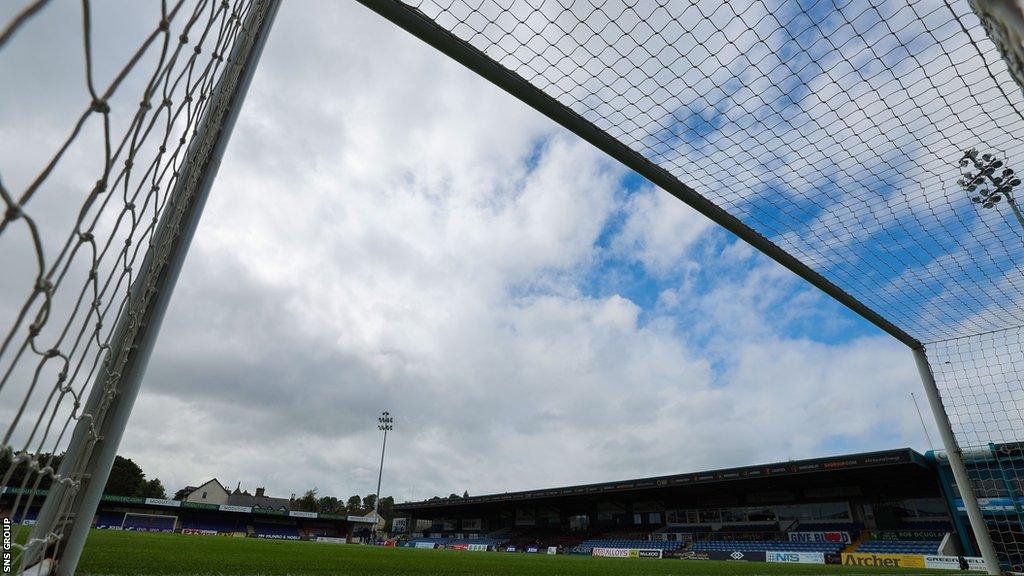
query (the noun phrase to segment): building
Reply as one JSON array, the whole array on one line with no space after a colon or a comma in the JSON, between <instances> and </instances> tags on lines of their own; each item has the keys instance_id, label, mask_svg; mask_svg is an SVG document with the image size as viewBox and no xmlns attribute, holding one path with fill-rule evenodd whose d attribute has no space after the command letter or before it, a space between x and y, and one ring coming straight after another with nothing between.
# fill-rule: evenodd
<instances>
[{"instance_id":1,"label":"building","mask_svg":"<svg viewBox=\"0 0 1024 576\"><path fill-rule=\"evenodd\" d=\"M219 505L224 504L228 504L229 496L229 492L215 477L197 487L186 487L184 501L198 503L206 503Z\"/></svg>"},{"instance_id":2,"label":"building","mask_svg":"<svg viewBox=\"0 0 1024 576\"><path fill-rule=\"evenodd\" d=\"M275 510L287 512L291 510L293 498L283 498L269 497L265 495L265 487L256 487L255 494L251 494L247 491L241 491L239 482L234 491L229 494L226 503L232 506L236 506L249 507L254 509Z\"/></svg>"},{"instance_id":3,"label":"building","mask_svg":"<svg viewBox=\"0 0 1024 576\"><path fill-rule=\"evenodd\" d=\"M977 555L972 537L955 518L933 454L923 455L908 448L884 451L611 482L459 498L436 499L395 505L396 513L407 517L408 537L413 545L483 545L536 551L552 546L587 554L597 550L654 548L658 554L687 554L708 557L765 559L772 554L807 553L823 561L837 562L867 554Z\"/></svg>"},{"instance_id":4,"label":"building","mask_svg":"<svg viewBox=\"0 0 1024 576\"><path fill-rule=\"evenodd\" d=\"M256 509L274 510L287 512L291 510L292 498L280 498L266 496L264 487L257 487L254 494L240 488L240 481L234 490L230 491L215 478L214 478L196 487L189 486L184 489L185 495L182 501L220 505L238 506Z\"/></svg>"}]
</instances>

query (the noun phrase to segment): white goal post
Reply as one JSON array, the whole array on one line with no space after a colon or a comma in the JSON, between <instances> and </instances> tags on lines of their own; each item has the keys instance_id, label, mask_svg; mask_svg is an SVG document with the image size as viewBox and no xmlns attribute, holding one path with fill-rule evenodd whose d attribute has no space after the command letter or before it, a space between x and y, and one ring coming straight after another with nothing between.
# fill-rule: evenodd
<instances>
[{"instance_id":1,"label":"white goal post","mask_svg":"<svg viewBox=\"0 0 1024 576\"><path fill-rule=\"evenodd\" d=\"M999 50L1011 74L1019 85L1024 89L1024 0L969 0L969 4L979 18L988 35Z\"/></svg>"},{"instance_id":2,"label":"white goal post","mask_svg":"<svg viewBox=\"0 0 1024 576\"><path fill-rule=\"evenodd\" d=\"M69 16L81 22L71 38L61 38L60 46L75 47L66 61L82 62L81 75L49 70L55 83L75 77L67 87L70 95L54 118L70 118L64 138L22 163L4 157L0 173L0 278L13 278L20 295L0 306L0 494L13 494L12 517L38 507L38 519L27 537L13 542L9 564L15 573L73 575L105 486L173 290L281 0L178 0L174 2L132 2L116 9L99 2L61 3L38 0L0 9L0 63L8 85L22 100L38 99L16 75L32 78L48 70L11 54L31 54L32 43L47 40L56 21ZM132 24L113 34L98 25L112 14Z\"/></svg>"}]
</instances>

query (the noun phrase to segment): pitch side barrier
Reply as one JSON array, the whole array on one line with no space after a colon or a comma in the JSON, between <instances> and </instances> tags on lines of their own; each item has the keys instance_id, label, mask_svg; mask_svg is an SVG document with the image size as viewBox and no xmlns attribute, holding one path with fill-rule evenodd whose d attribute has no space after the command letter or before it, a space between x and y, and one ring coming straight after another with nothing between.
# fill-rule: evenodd
<instances>
[{"instance_id":1,"label":"pitch side barrier","mask_svg":"<svg viewBox=\"0 0 1024 576\"><path fill-rule=\"evenodd\" d=\"M567 554L584 555L595 557L629 559L664 559L778 563L823 565L829 563L824 552L771 551L699 551L663 550L655 548L630 548L596 547L588 551L568 551ZM840 563L847 566L892 568L985 571L985 561L982 557L906 554L862 553L840 553ZM486 545L460 545L449 546L449 550L464 551L479 551L490 550ZM553 547L543 548L532 546L522 550L526 553L554 555L558 551ZM418 542L405 545L412 547L433 549L437 546L433 543ZM501 550L511 554L519 551L516 547L510 546Z\"/></svg>"},{"instance_id":2,"label":"pitch side barrier","mask_svg":"<svg viewBox=\"0 0 1024 576\"><path fill-rule=\"evenodd\" d=\"M639 559L643 558L658 559L705 560L803 564L826 564L825 554L820 552L758 551L664 551L657 549L619 548L593 548L591 555L597 557ZM840 555L842 565L862 567L880 567L891 568L963 570L985 571L984 558L975 557L908 554L844 553Z\"/></svg>"}]
</instances>

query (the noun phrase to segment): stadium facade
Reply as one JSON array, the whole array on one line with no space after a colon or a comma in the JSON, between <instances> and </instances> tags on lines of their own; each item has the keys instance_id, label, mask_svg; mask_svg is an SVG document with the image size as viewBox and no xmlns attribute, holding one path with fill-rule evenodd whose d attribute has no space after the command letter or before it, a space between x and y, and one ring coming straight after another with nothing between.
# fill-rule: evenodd
<instances>
[{"instance_id":1,"label":"stadium facade","mask_svg":"<svg viewBox=\"0 0 1024 576\"><path fill-rule=\"evenodd\" d=\"M790 553L797 562L806 557L833 562L884 563L903 555L903 562L916 562L910 557L926 557L932 562L976 563L977 547L944 453L921 454L908 448L612 482L460 498L436 499L395 505L396 513L408 519L395 525L406 529L406 540L413 546L476 546L545 552L548 548L585 554L617 555L624 549L685 557L768 560ZM989 460L973 469L972 479L989 498L982 500L986 519L1008 535L1007 542L1024 541L1017 517L1023 503L1017 469L1005 465L999 478L985 477L997 456L1007 463L1020 460L1021 447L1005 445L972 457L975 461ZM1020 552L1007 547L1002 564L1019 569L1023 563Z\"/></svg>"},{"instance_id":2,"label":"stadium facade","mask_svg":"<svg viewBox=\"0 0 1024 576\"><path fill-rule=\"evenodd\" d=\"M92 522L93 527L99 529L152 532L175 532L194 535L246 537L282 540L312 540L341 543L359 541L369 536L374 519L372 515L360 516L329 514L269 507L223 504L182 500L104 495ZM13 522L34 526L40 510L39 503L49 491L7 487L0 496L0 516L11 516L10 511L15 510Z\"/></svg>"},{"instance_id":3,"label":"stadium facade","mask_svg":"<svg viewBox=\"0 0 1024 576\"><path fill-rule=\"evenodd\" d=\"M396 504L393 526L398 545L486 550L572 553L619 557L665 557L786 562L841 562L850 564L961 568L982 565L964 507L944 453L892 450L601 483ZM92 526L103 529L333 542L360 542L371 536L372 517L314 513L275 507L272 500L254 505L239 505L229 497L247 494L228 490L213 480L189 492L182 500L104 495ZM1000 536L1002 566L1020 572L1024 567L1024 553L1012 544L1024 540L1024 530L1019 521L1024 502L1024 444L1001 444L963 454L991 533ZM0 496L0 515L18 509L14 521L33 525L40 508L37 503L48 491L7 487Z\"/></svg>"}]
</instances>

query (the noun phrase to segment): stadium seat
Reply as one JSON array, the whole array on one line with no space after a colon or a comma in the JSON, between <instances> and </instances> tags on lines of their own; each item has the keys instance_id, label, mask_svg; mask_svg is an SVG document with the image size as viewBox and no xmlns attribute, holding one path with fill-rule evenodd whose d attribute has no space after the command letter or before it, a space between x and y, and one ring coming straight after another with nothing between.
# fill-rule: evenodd
<instances>
[{"instance_id":1,"label":"stadium seat","mask_svg":"<svg viewBox=\"0 0 1024 576\"><path fill-rule=\"evenodd\" d=\"M856 552L884 553L891 554L936 554L941 541L901 541L869 540L860 545Z\"/></svg>"}]
</instances>

